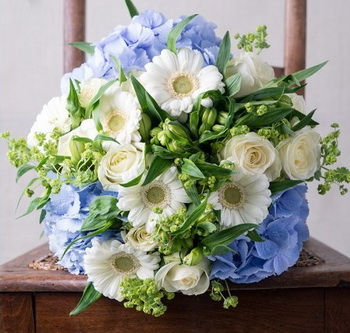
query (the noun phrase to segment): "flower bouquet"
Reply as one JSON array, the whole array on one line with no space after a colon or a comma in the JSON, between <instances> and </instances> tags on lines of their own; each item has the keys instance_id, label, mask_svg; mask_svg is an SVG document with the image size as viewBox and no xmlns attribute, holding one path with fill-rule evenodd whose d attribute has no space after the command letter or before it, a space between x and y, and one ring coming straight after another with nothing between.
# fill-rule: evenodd
<instances>
[{"instance_id":1,"label":"flower bouquet","mask_svg":"<svg viewBox=\"0 0 350 333\"><path fill-rule=\"evenodd\" d=\"M350 182L350 171L345 167L330 169L340 154L337 144L339 133L338 125L334 124L332 133L322 139L314 129L318 124L313 118L315 110L307 114L302 96L295 94L304 87L303 81L323 67L325 63L288 75L276 78L272 67L260 59L259 52L267 47L265 26L258 27L255 33L235 35L241 55L232 55L229 32L221 39L215 35L215 25L196 14L173 21L154 11L139 13L131 1L126 1L132 20L128 26L117 26L111 34L97 43L76 42L72 44L87 53L87 61L62 78L62 96L54 98L46 104L33 125L27 139L12 139L8 132L1 135L8 140L10 161L18 169L17 180L31 170L35 175L23 192L33 198L25 214L39 208L42 212L40 217L52 251L59 259L59 263L73 274L87 274L88 282L81 300L71 314L78 314L103 295L155 316L161 315L167 310L161 299L172 299L177 291L187 295L198 295L209 291L213 300L223 301L225 309L238 304L237 297L225 292L228 280L234 283L252 283L283 272L296 263L303 244L309 237L306 221L308 211L306 182L320 180L319 193L325 194L333 184L337 184L342 194L348 192L344 184ZM39 185L44 189L41 195L35 194Z\"/></svg>"}]
</instances>

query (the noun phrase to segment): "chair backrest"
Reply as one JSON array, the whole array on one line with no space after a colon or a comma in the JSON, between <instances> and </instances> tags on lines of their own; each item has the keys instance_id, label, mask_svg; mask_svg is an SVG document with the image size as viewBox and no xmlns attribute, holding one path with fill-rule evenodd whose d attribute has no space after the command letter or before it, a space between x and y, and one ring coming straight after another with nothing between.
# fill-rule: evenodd
<instances>
[{"instance_id":1,"label":"chair backrest","mask_svg":"<svg viewBox=\"0 0 350 333\"><path fill-rule=\"evenodd\" d=\"M285 36L284 59L284 67L275 67L275 71L277 76L285 74L289 74L305 68L306 50L306 8L307 0L285 0ZM64 71L68 72L77 67L84 61L85 57L84 53L69 45L70 42L80 41L84 41L85 37L85 14L86 0L64 0Z\"/></svg>"}]
</instances>

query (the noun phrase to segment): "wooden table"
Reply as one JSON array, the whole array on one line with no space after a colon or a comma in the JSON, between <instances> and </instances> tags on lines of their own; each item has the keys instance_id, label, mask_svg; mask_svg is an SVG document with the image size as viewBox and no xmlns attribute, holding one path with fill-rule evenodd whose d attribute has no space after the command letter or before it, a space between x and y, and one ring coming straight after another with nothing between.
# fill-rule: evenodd
<instances>
[{"instance_id":1,"label":"wooden table","mask_svg":"<svg viewBox=\"0 0 350 333\"><path fill-rule=\"evenodd\" d=\"M28 263L43 256L49 252L46 244L0 267L0 332L22 333L89 332L99 333L120 332L147 332L164 333L211 332L215 333L226 332L312 333L328 332L337 333L350 333L350 259L342 255L312 238L306 245L306 249L324 260L324 263L310 267L293 267L280 276L267 279L259 283L247 285L232 285L233 293L239 297L239 304L236 309L224 310L219 302L213 302L207 294L195 297L177 294L174 300L168 303L168 312L158 319L130 309L125 309L123 305L110 299L102 298L80 315L69 318L69 313L78 302L85 284L86 277L71 275L64 271L53 271L35 270L28 267Z\"/></svg>"}]
</instances>

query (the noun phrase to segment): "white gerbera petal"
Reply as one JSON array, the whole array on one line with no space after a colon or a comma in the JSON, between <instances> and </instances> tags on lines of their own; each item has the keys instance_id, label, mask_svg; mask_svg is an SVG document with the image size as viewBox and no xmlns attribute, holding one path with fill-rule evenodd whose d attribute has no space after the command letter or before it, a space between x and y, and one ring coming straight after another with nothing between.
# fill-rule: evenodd
<instances>
[{"instance_id":1,"label":"white gerbera petal","mask_svg":"<svg viewBox=\"0 0 350 333\"><path fill-rule=\"evenodd\" d=\"M93 283L95 289L106 297L120 301L124 300L120 288L120 283L127 277L138 277L141 279L145 279L149 277L154 277L154 271L158 269L160 258L159 254L155 254L149 255L142 251L134 249L127 244L123 244L116 240L111 240L103 242L95 239L92 242L92 247L87 249L84 259L85 270L89 281Z\"/></svg>"},{"instance_id":2,"label":"white gerbera petal","mask_svg":"<svg viewBox=\"0 0 350 333\"><path fill-rule=\"evenodd\" d=\"M208 202L214 205L214 209L221 209L221 219L220 224L224 227L229 227L243 223L261 223L268 214L268 208L271 203L271 191L268 189L269 185L266 175L253 175L236 174L231 178L231 182L226 183L221 186L217 192L211 193Z\"/></svg>"},{"instance_id":3,"label":"white gerbera petal","mask_svg":"<svg viewBox=\"0 0 350 333\"><path fill-rule=\"evenodd\" d=\"M166 49L162 51L160 55L153 58L152 62L145 66L146 71L140 76L140 80L146 89L160 105L166 111L173 116L180 116L182 112L189 113L193 107L194 99L201 93L210 90L219 90L224 92L224 84L222 81L223 77L215 66L209 66L203 67L203 60L202 56L199 52L185 48L181 48L177 55Z\"/></svg>"}]
</instances>

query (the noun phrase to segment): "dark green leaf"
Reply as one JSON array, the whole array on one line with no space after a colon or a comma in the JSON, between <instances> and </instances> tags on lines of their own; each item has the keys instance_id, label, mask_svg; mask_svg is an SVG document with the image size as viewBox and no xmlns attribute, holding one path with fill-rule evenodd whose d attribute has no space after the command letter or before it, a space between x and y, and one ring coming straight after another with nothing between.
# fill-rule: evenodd
<instances>
[{"instance_id":1,"label":"dark green leaf","mask_svg":"<svg viewBox=\"0 0 350 333\"><path fill-rule=\"evenodd\" d=\"M171 233L173 235L178 235L182 233L192 226L202 215L206 209L208 197L206 197L205 200L202 201L201 204L196 207L193 212L189 215L180 228L176 231Z\"/></svg>"},{"instance_id":2,"label":"dark green leaf","mask_svg":"<svg viewBox=\"0 0 350 333\"><path fill-rule=\"evenodd\" d=\"M232 249L230 247L223 245L218 245L213 248L210 253L211 256L218 256L223 255L227 253L232 252Z\"/></svg>"},{"instance_id":3,"label":"dark green leaf","mask_svg":"<svg viewBox=\"0 0 350 333\"><path fill-rule=\"evenodd\" d=\"M283 181L277 181L271 182L269 188L272 194L283 191L289 188L291 188L295 186L304 182L303 180L285 180Z\"/></svg>"},{"instance_id":4,"label":"dark green leaf","mask_svg":"<svg viewBox=\"0 0 350 333\"><path fill-rule=\"evenodd\" d=\"M125 0L129 13L131 17L131 18L137 15L139 15L139 13L137 9L131 0Z\"/></svg>"},{"instance_id":5,"label":"dark green leaf","mask_svg":"<svg viewBox=\"0 0 350 333\"><path fill-rule=\"evenodd\" d=\"M46 210L44 209L43 208L40 214L39 221L40 225L41 224L45 218L46 214Z\"/></svg>"},{"instance_id":6,"label":"dark green leaf","mask_svg":"<svg viewBox=\"0 0 350 333\"><path fill-rule=\"evenodd\" d=\"M173 160L176 158L180 158L185 156L190 155L190 153L182 154L174 153L160 146L154 145L152 145L152 150L156 156L159 156L160 158Z\"/></svg>"},{"instance_id":7,"label":"dark green leaf","mask_svg":"<svg viewBox=\"0 0 350 333\"><path fill-rule=\"evenodd\" d=\"M192 186L188 188L189 187L184 187L185 190L188 196L191 200L195 206L196 206L200 205L201 201L196 187L197 186L193 185Z\"/></svg>"},{"instance_id":8,"label":"dark green leaf","mask_svg":"<svg viewBox=\"0 0 350 333\"><path fill-rule=\"evenodd\" d=\"M232 170L223 168L214 164L205 162L199 162L197 165L200 170L206 175L209 176L213 176L221 178L222 177L228 177L232 176L235 172Z\"/></svg>"},{"instance_id":9,"label":"dark green leaf","mask_svg":"<svg viewBox=\"0 0 350 333\"><path fill-rule=\"evenodd\" d=\"M256 230L251 230L247 232L247 237L251 239L252 241L257 242L263 242L264 240L259 234Z\"/></svg>"},{"instance_id":10,"label":"dark green leaf","mask_svg":"<svg viewBox=\"0 0 350 333\"><path fill-rule=\"evenodd\" d=\"M304 85L302 86L293 88L283 87L275 87L263 88L245 97L242 101L242 103L248 102L256 100L269 98L273 97L278 98L284 94L289 93L293 93L305 86Z\"/></svg>"},{"instance_id":11,"label":"dark green leaf","mask_svg":"<svg viewBox=\"0 0 350 333\"><path fill-rule=\"evenodd\" d=\"M231 56L231 44L229 32L227 31L224 36L220 44L218 55L216 62L216 66L221 74L224 74L225 69L228 62Z\"/></svg>"},{"instance_id":12,"label":"dark green leaf","mask_svg":"<svg viewBox=\"0 0 350 333\"><path fill-rule=\"evenodd\" d=\"M93 282L88 282L84 290L82 297L77 305L70 313L71 316L76 315L80 313L86 309L101 297L102 295L100 292L96 291L92 283Z\"/></svg>"},{"instance_id":13,"label":"dark green leaf","mask_svg":"<svg viewBox=\"0 0 350 333\"><path fill-rule=\"evenodd\" d=\"M143 174L140 175L132 180L126 183L122 184L120 184L120 186L127 187L131 187L136 185L139 184L139 183L141 179Z\"/></svg>"},{"instance_id":14,"label":"dark green leaf","mask_svg":"<svg viewBox=\"0 0 350 333\"><path fill-rule=\"evenodd\" d=\"M303 128L311 123L312 119L313 116L316 110L314 110L312 111L298 122L297 124L293 126L292 130L295 131L301 130Z\"/></svg>"},{"instance_id":15,"label":"dark green leaf","mask_svg":"<svg viewBox=\"0 0 350 333\"><path fill-rule=\"evenodd\" d=\"M93 55L95 50L95 48L93 44L92 43L84 42L73 42L68 44L90 55Z\"/></svg>"},{"instance_id":16,"label":"dark green leaf","mask_svg":"<svg viewBox=\"0 0 350 333\"><path fill-rule=\"evenodd\" d=\"M235 94L239 92L241 85L241 76L240 72L229 77L225 80L226 87L226 91L227 95L231 97L235 95Z\"/></svg>"},{"instance_id":17,"label":"dark green leaf","mask_svg":"<svg viewBox=\"0 0 350 333\"><path fill-rule=\"evenodd\" d=\"M35 169L35 166L27 164L23 165L18 169L16 177L16 181L17 183L19 179L25 174L31 170Z\"/></svg>"},{"instance_id":18,"label":"dark green leaf","mask_svg":"<svg viewBox=\"0 0 350 333\"><path fill-rule=\"evenodd\" d=\"M204 179L205 177L201 171L196 165L195 163L190 160L186 158L183 159L184 163L181 168L182 172L196 178L200 178Z\"/></svg>"},{"instance_id":19,"label":"dark green leaf","mask_svg":"<svg viewBox=\"0 0 350 333\"><path fill-rule=\"evenodd\" d=\"M178 52L177 51L176 46L176 42L179 37L181 33L191 20L192 20L199 14L195 14L184 19L176 25L173 27L168 36L167 43L167 48L174 53Z\"/></svg>"},{"instance_id":20,"label":"dark green leaf","mask_svg":"<svg viewBox=\"0 0 350 333\"><path fill-rule=\"evenodd\" d=\"M142 186L144 186L150 183L160 175L164 172L169 169L172 164L172 160L164 159L158 156L156 156L152 161L148 172L144 182L143 182Z\"/></svg>"},{"instance_id":21,"label":"dark green leaf","mask_svg":"<svg viewBox=\"0 0 350 333\"><path fill-rule=\"evenodd\" d=\"M308 117L304 115L306 114L301 113L301 112L294 109L292 113L291 113L289 118L292 119L294 117L296 117L300 119L301 120L302 120L306 117ZM310 119L308 125L311 126L315 126L319 125L319 123L312 119Z\"/></svg>"},{"instance_id":22,"label":"dark green leaf","mask_svg":"<svg viewBox=\"0 0 350 333\"><path fill-rule=\"evenodd\" d=\"M189 127L192 134L196 139L198 137L198 133L199 117L199 112L197 111L192 111L189 116Z\"/></svg>"},{"instance_id":23,"label":"dark green leaf","mask_svg":"<svg viewBox=\"0 0 350 333\"><path fill-rule=\"evenodd\" d=\"M202 240L202 244L210 249L212 249L216 247L217 246L226 246L230 244L238 237L242 234L252 229L258 228L257 224L247 223L243 224L242 224L231 227L220 231L214 234L210 235L206 237Z\"/></svg>"}]
</instances>

